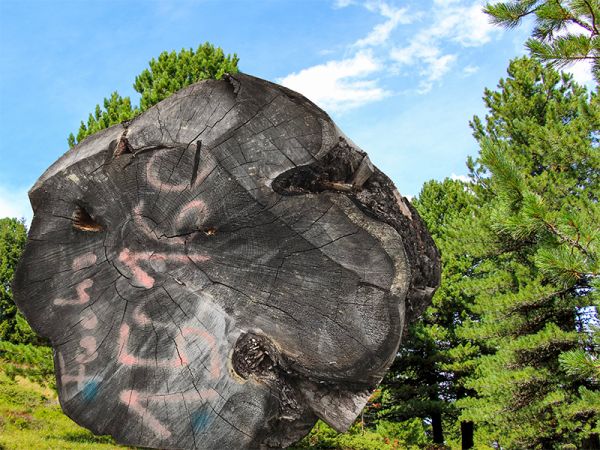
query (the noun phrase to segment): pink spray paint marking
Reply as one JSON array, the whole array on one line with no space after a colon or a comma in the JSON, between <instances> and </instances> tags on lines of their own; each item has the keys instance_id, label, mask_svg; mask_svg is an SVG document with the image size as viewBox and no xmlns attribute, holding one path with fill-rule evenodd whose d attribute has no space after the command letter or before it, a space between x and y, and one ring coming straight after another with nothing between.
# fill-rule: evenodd
<instances>
[{"instance_id":1,"label":"pink spray paint marking","mask_svg":"<svg viewBox=\"0 0 600 450\"><path fill-rule=\"evenodd\" d=\"M141 203L135 206L134 211L134 222L138 229L142 231L144 235L153 239L156 239L157 237L148 223L148 221L142 213L144 204L143 200Z\"/></svg>"},{"instance_id":2,"label":"pink spray paint marking","mask_svg":"<svg viewBox=\"0 0 600 450\"><path fill-rule=\"evenodd\" d=\"M176 353L171 359L158 360L150 358L140 358L128 352L128 344L130 333L130 326L124 323L120 326L118 346L119 348L118 361L125 366L148 367L164 367L175 368L185 365L183 360L179 358Z\"/></svg>"},{"instance_id":3,"label":"pink spray paint marking","mask_svg":"<svg viewBox=\"0 0 600 450\"><path fill-rule=\"evenodd\" d=\"M145 314L142 312L143 305L138 305L134 310L132 314L132 317L135 323L139 325L144 326L150 324L151 322L150 318Z\"/></svg>"},{"instance_id":4,"label":"pink spray paint marking","mask_svg":"<svg viewBox=\"0 0 600 450\"><path fill-rule=\"evenodd\" d=\"M137 414L138 414L145 424L155 433L162 438L168 438L171 436L171 432L146 408L141 405L138 391L132 390L125 390L120 393L120 401Z\"/></svg>"},{"instance_id":5,"label":"pink spray paint marking","mask_svg":"<svg viewBox=\"0 0 600 450\"><path fill-rule=\"evenodd\" d=\"M202 225L200 220L202 212L206 216L206 205L204 201L197 199L190 202L182 207L175 220L175 224L178 228L182 226L188 216L193 215L197 216L194 225L198 226L198 227Z\"/></svg>"},{"instance_id":6,"label":"pink spray paint marking","mask_svg":"<svg viewBox=\"0 0 600 450\"><path fill-rule=\"evenodd\" d=\"M58 353L60 372L60 378L61 382L60 384L65 385L69 383L76 383L79 387L81 383L85 380L85 368L83 364L79 364L77 367L77 375L70 375L66 374L66 366L62 355L60 352Z\"/></svg>"},{"instance_id":7,"label":"pink spray paint marking","mask_svg":"<svg viewBox=\"0 0 600 450\"><path fill-rule=\"evenodd\" d=\"M73 271L77 271L85 268L93 266L97 261L97 257L93 252L88 252L74 259L72 263L72 267Z\"/></svg>"},{"instance_id":8,"label":"pink spray paint marking","mask_svg":"<svg viewBox=\"0 0 600 450\"><path fill-rule=\"evenodd\" d=\"M83 327L84 328L90 330L96 328L96 327L98 323L98 319L96 315L91 310L87 310L87 311L83 313L83 316L80 323Z\"/></svg>"},{"instance_id":9,"label":"pink spray paint marking","mask_svg":"<svg viewBox=\"0 0 600 450\"><path fill-rule=\"evenodd\" d=\"M216 345L216 341L214 336L208 332L197 328L188 327L183 329L181 334L178 336L182 341L185 347L184 336L189 335L196 335L201 337L204 341L208 343L210 347L211 359L210 371L212 379L216 379L220 377L221 369L221 362L217 350Z\"/></svg>"},{"instance_id":10,"label":"pink spray paint marking","mask_svg":"<svg viewBox=\"0 0 600 450\"><path fill-rule=\"evenodd\" d=\"M151 260L162 260L166 262L173 262L184 263L190 260L194 262L203 262L209 260L209 256L197 254L176 254L145 252L133 252L126 248L119 253L119 261L129 268L132 275L132 280L137 286L149 289L154 287L155 279L140 267L140 262Z\"/></svg>"},{"instance_id":11,"label":"pink spray paint marking","mask_svg":"<svg viewBox=\"0 0 600 450\"><path fill-rule=\"evenodd\" d=\"M220 359L217 351L215 337L206 331L191 327L185 328L182 331L175 339L176 350L171 358L160 360L149 358L139 358L129 352L128 345L130 334L130 327L125 322L120 328L118 346L118 359L120 363L127 366L146 367L165 367L174 368L188 366L190 362L187 350L187 344L185 340L185 335L197 335L210 345L211 360L210 373L212 378L216 379L219 378L221 369Z\"/></svg>"},{"instance_id":12,"label":"pink spray paint marking","mask_svg":"<svg viewBox=\"0 0 600 450\"><path fill-rule=\"evenodd\" d=\"M97 344L96 340L94 336L85 336L79 341L80 347L84 349L84 354L77 355L76 361L81 364L85 364L90 362L96 359L98 355L97 352Z\"/></svg>"},{"instance_id":13,"label":"pink spray paint marking","mask_svg":"<svg viewBox=\"0 0 600 450\"><path fill-rule=\"evenodd\" d=\"M191 215L198 215L194 225L200 228L201 224L200 218L203 212L206 216L206 206L203 200L193 200L181 208L175 219L175 226L178 230L185 221L186 218ZM160 239L159 238L149 223L148 219L143 214L144 203L143 201L134 208L134 222L139 230L146 236L154 240ZM174 236L169 238L167 243L176 245L185 243L185 238L178 236Z\"/></svg>"},{"instance_id":14,"label":"pink spray paint marking","mask_svg":"<svg viewBox=\"0 0 600 450\"><path fill-rule=\"evenodd\" d=\"M153 393L149 394L141 393L136 390L123 390L119 395L120 402L126 405L133 411L138 414L144 423L156 434L162 438L169 438L172 434L160 420L150 411L149 407L144 407L141 402L146 402L147 406L150 401L156 400L165 403L177 403L183 400L187 402L198 401L204 402L216 398L218 394L214 389L206 389L198 392L194 391L182 393L157 394Z\"/></svg>"},{"instance_id":15,"label":"pink spray paint marking","mask_svg":"<svg viewBox=\"0 0 600 450\"><path fill-rule=\"evenodd\" d=\"M141 201L134 209L133 219L137 229L141 231L145 236L153 240L159 239L157 235L154 231L152 226L150 225L149 220L143 213L144 205L144 201ZM169 240L169 242L175 244L184 242L182 238L173 238Z\"/></svg>"},{"instance_id":16,"label":"pink spray paint marking","mask_svg":"<svg viewBox=\"0 0 600 450\"><path fill-rule=\"evenodd\" d=\"M54 300L53 304L59 306L70 305L80 305L85 304L89 301L90 297L86 290L93 286L93 279L87 278L77 285L76 290L77 294L77 298L75 299L68 300L60 298Z\"/></svg>"},{"instance_id":17,"label":"pink spray paint marking","mask_svg":"<svg viewBox=\"0 0 600 450\"><path fill-rule=\"evenodd\" d=\"M121 251L118 259L130 269L133 279L139 286L148 289L152 288L154 285L155 279L149 275L139 267L138 263L140 259L145 259L152 253L148 252L135 253L126 248Z\"/></svg>"}]
</instances>

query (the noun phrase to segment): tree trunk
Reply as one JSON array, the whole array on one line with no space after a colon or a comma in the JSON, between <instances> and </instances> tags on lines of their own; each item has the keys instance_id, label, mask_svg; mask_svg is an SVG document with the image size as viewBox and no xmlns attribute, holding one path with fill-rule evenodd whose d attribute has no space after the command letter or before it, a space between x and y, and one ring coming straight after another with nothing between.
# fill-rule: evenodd
<instances>
[{"instance_id":1,"label":"tree trunk","mask_svg":"<svg viewBox=\"0 0 600 450\"><path fill-rule=\"evenodd\" d=\"M98 434L111 434L119 443L156 448L250 449L287 446L304 436L319 417L340 431L349 428L394 358L404 327L426 307L440 279L439 254L417 213L359 148L347 141L328 116L305 98L280 86L239 73L220 81L205 81L182 90L126 124L105 129L71 149L41 176L29 193L34 212L28 243L15 278L13 297L36 331L53 344L59 396L63 410L75 421Z\"/></svg>"},{"instance_id":2,"label":"tree trunk","mask_svg":"<svg viewBox=\"0 0 600 450\"><path fill-rule=\"evenodd\" d=\"M474 448L474 423L470 421L461 421L460 425L461 431L461 446L462 450L468 450Z\"/></svg>"},{"instance_id":3,"label":"tree trunk","mask_svg":"<svg viewBox=\"0 0 600 450\"><path fill-rule=\"evenodd\" d=\"M600 435L596 433L592 433L586 438L582 441L582 447L581 445L582 450L595 450L600 449Z\"/></svg>"},{"instance_id":4,"label":"tree trunk","mask_svg":"<svg viewBox=\"0 0 600 450\"><path fill-rule=\"evenodd\" d=\"M440 412L433 413L431 418L432 422L433 443L443 445L444 443L442 416Z\"/></svg>"}]
</instances>

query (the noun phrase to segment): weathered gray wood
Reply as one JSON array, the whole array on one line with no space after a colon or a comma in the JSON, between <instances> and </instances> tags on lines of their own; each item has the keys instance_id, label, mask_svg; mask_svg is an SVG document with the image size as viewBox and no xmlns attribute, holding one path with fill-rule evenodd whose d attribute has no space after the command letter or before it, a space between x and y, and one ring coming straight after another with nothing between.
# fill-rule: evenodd
<instances>
[{"instance_id":1,"label":"weathered gray wood","mask_svg":"<svg viewBox=\"0 0 600 450\"><path fill-rule=\"evenodd\" d=\"M286 446L306 435L319 416L340 431L349 427L393 360L406 325L423 311L440 280L439 254L415 210L359 148L347 140L323 111L297 93L256 78L239 73L221 81L205 81L184 89L128 123L103 130L67 152L41 176L29 193L34 215L27 245L13 284L15 300L36 331L50 340L54 348L59 397L65 413L95 433L113 435L120 443L156 448L248 449Z\"/></svg>"},{"instance_id":2,"label":"weathered gray wood","mask_svg":"<svg viewBox=\"0 0 600 450\"><path fill-rule=\"evenodd\" d=\"M369 158L368 155L365 155L362 160L353 176L352 184L355 189L360 189L364 184L367 180L375 171L374 167Z\"/></svg>"}]
</instances>

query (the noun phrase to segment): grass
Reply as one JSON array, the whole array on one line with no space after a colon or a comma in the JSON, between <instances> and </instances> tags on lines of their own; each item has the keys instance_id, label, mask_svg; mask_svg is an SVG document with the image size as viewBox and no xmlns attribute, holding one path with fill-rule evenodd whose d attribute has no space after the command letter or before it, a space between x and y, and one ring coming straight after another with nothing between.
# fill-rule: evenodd
<instances>
[{"instance_id":1,"label":"grass","mask_svg":"<svg viewBox=\"0 0 600 450\"><path fill-rule=\"evenodd\" d=\"M104 449L122 449L129 448L116 445L111 437L94 435L89 431L77 425L63 413L59 405L57 395L53 387L53 375L49 375L45 370L40 371L40 365L38 360L31 366L18 355L31 354L31 349L24 345L22 350L15 347L7 348L4 342L0 346L0 450L35 450ZM47 350L34 350L46 358Z\"/></svg>"}]
</instances>

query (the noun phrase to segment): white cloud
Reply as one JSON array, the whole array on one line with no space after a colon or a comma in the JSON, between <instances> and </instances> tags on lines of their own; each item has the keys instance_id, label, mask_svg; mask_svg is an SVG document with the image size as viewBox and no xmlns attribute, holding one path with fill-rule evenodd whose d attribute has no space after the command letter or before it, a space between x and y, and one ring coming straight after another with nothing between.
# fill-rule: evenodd
<instances>
[{"instance_id":1,"label":"white cloud","mask_svg":"<svg viewBox=\"0 0 600 450\"><path fill-rule=\"evenodd\" d=\"M456 60L456 55L447 54L433 60L430 64L430 70L428 74L429 80L435 81L440 79L444 75L448 72L452 63Z\"/></svg>"},{"instance_id":2,"label":"white cloud","mask_svg":"<svg viewBox=\"0 0 600 450\"><path fill-rule=\"evenodd\" d=\"M463 182L466 183L470 183L470 181L471 181L469 177L465 175L458 175L454 173L452 173L450 177L450 179Z\"/></svg>"},{"instance_id":3,"label":"white cloud","mask_svg":"<svg viewBox=\"0 0 600 450\"><path fill-rule=\"evenodd\" d=\"M355 3L353 0L335 0L334 3L334 7L337 8L344 8L349 6Z\"/></svg>"},{"instance_id":4,"label":"white cloud","mask_svg":"<svg viewBox=\"0 0 600 450\"><path fill-rule=\"evenodd\" d=\"M27 193L27 189L23 188L18 188L16 189L0 186L0 218L7 217L14 217L19 219L24 218L26 219L26 223L30 223L33 214L31 210Z\"/></svg>"},{"instance_id":5,"label":"white cloud","mask_svg":"<svg viewBox=\"0 0 600 450\"><path fill-rule=\"evenodd\" d=\"M390 53L390 58L396 62L400 68L405 67L407 71L414 68L421 77L418 92L423 93L430 91L436 81L440 80L452 68L452 64L457 60L457 54L441 50L447 48L449 44L461 47L475 47L487 44L496 30L489 22L487 17L482 11L482 4L478 1L465 4L459 0L433 0L436 7L432 13L433 18L428 26L423 28L403 47L394 47Z\"/></svg>"},{"instance_id":6,"label":"white cloud","mask_svg":"<svg viewBox=\"0 0 600 450\"><path fill-rule=\"evenodd\" d=\"M594 82L594 80L591 63L587 61L579 61L564 68L563 70L572 74L574 78L574 80L580 84L585 85L591 88Z\"/></svg>"},{"instance_id":7,"label":"white cloud","mask_svg":"<svg viewBox=\"0 0 600 450\"><path fill-rule=\"evenodd\" d=\"M377 80L371 80L364 78L377 72L382 69L381 63L375 59L370 51L360 51L351 58L331 61L304 69L297 73L290 74L277 81L283 85L301 93L325 109L339 112L381 99L391 94L377 85Z\"/></svg>"},{"instance_id":8,"label":"white cloud","mask_svg":"<svg viewBox=\"0 0 600 450\"><path fill-rule=\"evenodd\" d=\"M481 3L477 1L467 6L455 6L451 5L441 8L437 17L436 22L431 30L432 34L442 39L448 39L459 44L464 47L476 47L481 46L490 42L493 32L499 32L499 28L494 26L490 23L487 15L483 13Z\"/></svg>"},{"instance_id":9,"label":"white cloud","mask_svg":"<svg viewBox=\"0 0 600 450\"><path fill-rule=\"evenodd\" d=\"M593 85L594 81L591 62L589 61L579 61L568 65L561 70L573 74L574 80L580 84L584 85L591 89ZM564 29L560 30L557 34L557 36L563 36L568 34L577 35L582 35L582 28L578 25L571 23Z\"/></svg>"},{"instance_id":10,"label":"white cloud","mask_svg":"<svg viewBox=\"0 0 600 450\"><path fill-rule=\"evenodd\" d=\"M377 25L364 37L354 42L349 48L351 56L337 60L331 60L321 64L306 68L296 73L292 73L276 81L288 87L301 93L326 110L341 112L383 99L393 93L380 86L376 75L387 67L381 59L374 56L374 51L385 44L394 30L401 24L409 24L414 18L409 16L407 8L397 8L384 1L378 0L371 0L361 4L367 10L378 14L388 20ZM343 8L358 3L353 0L336 0L333 5L337 8Z\"/></svg>"},{"instance_id":11,"label":"white cloud","mask_svg":"<svg viewBox=\"0 0 600 450\"><path fill-rule=\"evenodd\" d=\"M431 91L435 82L439 80L449 71L456 60L457 56L453 54L448 54L446 55L438 56L427 58L425 60L427 67L421 70L420 74L422 78L419 82L419 84L417 92L423 94Z\"/></svg>"},{"instance_id":12,"label":"white cloud","mask_svg":"<svg viewBox=\"0 0 600 450\"><path fill-rule=\"evenodd\" d=\"M477 66L471 65L467 65L467 66L463 68L463 74L466 76L468 76L478 72L481 69Z\"/></svg>"},{"instance_id":13,"label":"white cloud","mask_svg":"<svg viewBox=\"0 0 600 450\"><path fill-rule=\"evenodd\" d=\"M364 36L347 47L349 56L332 60L283 76L278 82L303 94L325 109L340 112L389 97L392 93L380 85L379 78L386 76L395 76L400 73L417 75L417 92L426 93L451 70L458 59L460 48L480 46L490 41L496 28L492 27L481 10L483 4L481 0L434 0L430 11L409 12L407 7L396 7L391 1L377 0L334 0L334 7L341 8L358 5L383 17L384 21L376 25ZM390 43L394 41L395 31L401 25L413 23L418 17L427 19L404 45L395 45L390 49ZM472 74L477 70L474 66L467 66L461 74Z\"/></svg>"},{"instance_id":14,"label":"white cloud","mask_svg":"<svg viewBox=\"0 0 600 450\"><path fill-rule=\"evenodd\" d=\"M389 56L401 66L420 67L419 73L420 77L418 92L423 93L429 92L432 89L434 82L439 80L450 70L452 65L456 61L457 56L453 54L442 54L441 49L433 42L422 33L410 43L408 47L392 49Z\"/></svg>"},{"instance_id":15,"label":"white cloud","mask_svg":"<svg viewBox=\"0 0 600 450\"><path fill-rule=\"evenodd\" d=\"M390 53L391 58L402 65L415 65L420 59L427 60L438 57L440 53L440 49L423 34L421 34L412 40L409 45L405 47L392 49Z\"/></svg>"},{"instance_id":16,"label":"white cloud","mask_svg":"<svg viewBox=\"0 0 600 450\"><path fill-rule=\"evenodd\" d=\"M375 26L371 32L367 36L356 41L354 45L358 47L375 46L385 43L389 38L392 31L400 24L408 24L412 22L414 18L407 14L408 10L407 8L395 8L384 2L372 2L365 4L366 8L371 11L377 12L388 20Z\"/></svg>"}]
</instances>

